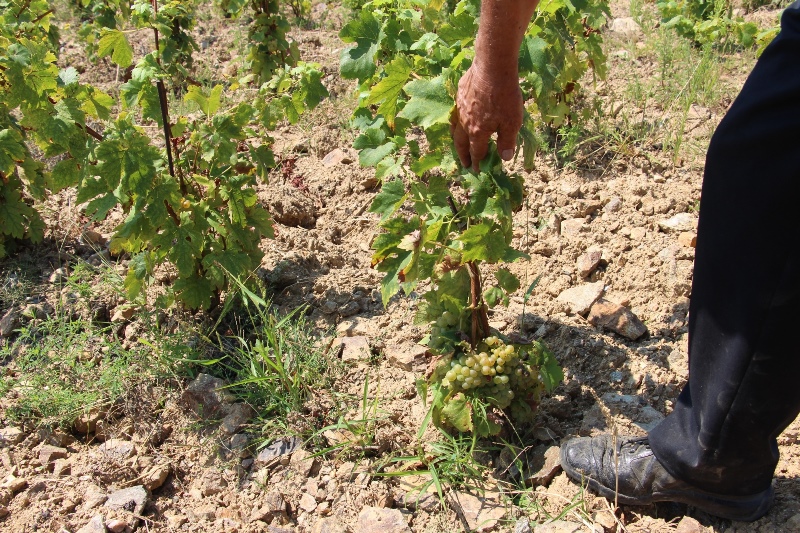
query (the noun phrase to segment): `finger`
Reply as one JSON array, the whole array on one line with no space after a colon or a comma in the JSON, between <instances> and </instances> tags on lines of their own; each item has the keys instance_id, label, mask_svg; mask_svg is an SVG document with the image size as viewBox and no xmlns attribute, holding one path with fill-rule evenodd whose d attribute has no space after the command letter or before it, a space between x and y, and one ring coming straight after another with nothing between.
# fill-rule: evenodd
<instances>
[{"instance_id":1,"label":"finger","mask_svg":"<svg viewBox=\"0 0 800 533\"><path fill-rule=\"evenodd\" d=\"M484 159L488 152L488 145L491 134L485 134L481 133L473 136L470 140L470 155L472 162L473 171L478 172L480 162Z\"/></svg>"},{"instance_id":2,"label":"finger","mask_svg":"<svg viewBox=\"0 0 800 533\"><path fill-rule=\"evenodd\" d=\"M471 163L470 152L470 144L469 139L464 129L459 122L451 126L452 130L452 134L457 154L458 154L462 167L469 167Z\"/></svg>"},{"instance_id":3,"label":"finger","mask_svg":"<svg viewBox=\"0 0 800 533\"><path fill-rule=\"evenodd\" d=\"M497 148L500 155L503 160L508 161L512 159L515 151L516 143L516 138L520 128L510 125L505 127L504 127L498 131Z\"/></svg>"}]
</instances>

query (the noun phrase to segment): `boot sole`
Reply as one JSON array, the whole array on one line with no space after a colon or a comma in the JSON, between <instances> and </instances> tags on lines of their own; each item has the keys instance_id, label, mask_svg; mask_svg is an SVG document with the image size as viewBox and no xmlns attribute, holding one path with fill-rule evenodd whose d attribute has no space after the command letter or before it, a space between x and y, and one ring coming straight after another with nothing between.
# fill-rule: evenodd
<instances>
[{"instance_id":1,"label":"boot sole","mask_svg":"<svg viewBox=\"0 0 800 533\"><path fill-rule=\"evenodd\" d=\"M587 487L610 501L616 500L619 504L630 505L648 505L659 502L675 502L689 505L715 516L735 521L752 522L764 516L770 508L774 499L774 491L772 486L758 494L746 496L733 496L721 495L692 488L684 491L662 491L638 497L618 493L613 489L569 466L566 462L562 448L561 461L562 467L569 478Z\"/></svg>"}]
</instances>

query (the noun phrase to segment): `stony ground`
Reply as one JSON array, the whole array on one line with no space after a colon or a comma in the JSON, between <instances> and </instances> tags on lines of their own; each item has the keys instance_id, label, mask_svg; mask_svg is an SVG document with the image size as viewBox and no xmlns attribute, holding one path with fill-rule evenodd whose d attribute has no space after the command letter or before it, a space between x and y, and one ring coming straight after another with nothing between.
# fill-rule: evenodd
<instances>
[{"instance_id":1,"label":"stony ground","mask_svg":"<svg viewBox=\"0 0 800 533\"><path fill-rule=\"evenodd\" d=\"M531 257L512 266L526 287L541 277L528 302L520 294L489 318L497 330L545 340L564 367L566 381L543 402L536 426L523 432L528 467L521 473L514 466L512 448L475 457L487 467L480 491L446 491L444 500L425 487L426 475L380 476L397 470L386 458L429 446L436 433L416 434L425 413L414 384L429 362L419 342L425 331L412 325L415 297L397 298L384 310L378 290L380 274L370 269L370 247L377 218L366 211L377 191L371 170L359 168L345 124L354 100L353 87L336 76L340 43L335 30L346 13L318 3L312 11L320 29L294 32L306 59L323 63L332 97L311 120L279 131L276 143L284 165L259 194L276 219L276 239L265 242L264 276L276 288L275 305L288 311L309 303L309 318L320 332L336 332L321 340L329 355L346 363L332 391L317 391L295 424L309 424L336 409L369 424L321 431L314 442L260 434L249 422L253 410L218 388L225 382L202 373L193 381L169 381L134 391L135 404L116 414L98 410L76 420L72 432L4 424L0 432L0 531L49 531L90 533L107 531L376 532L490 530L523 532L632 531L800 531L800 453L797 422L781 436L775 507L756 524L732 524L679 504L619 509L568 481L558 465L557 446L571 436L599 433L644 434L668 413L687 376L687 319L702 168L702 147L743 80L747 65L719 82L729 89L717 106L691 106L684 128L689 150L676 161L660 147L657 124L673 119L668 105L627 111L624 86L631 76L657 76L651 56L634 53L643 31L630 23L626 6L616 6L607 36L611 74L594 89L610 110L637 113L653 128L652 141L614 151L604 147L582 154L576 165L564 167L551 155L541 155L533 172L522 171L530 197L515 219L515 246ZM87 235L101 243L115 221L89 228L66 192L51 201L53 249L23 252L38 260L41 276L57 299L59 282L76 261L99 260ZM233 34L220 20L197 29L206 67L235 70L238 56ZM128 341L135 340L137 318L112 297L100 302ZM87 82L111 84L116 73L86 66ZM82 64L80 43L67 43L63 61ZM5 328L21 310L10 309L0 326L6 342L14 335ZM314 454L317 450L354 442L347 453ZM369 407L360 403L365 382ZM4 410L14 399L11 393L0 405ZM260 449L252 447L266 438L272 443Z\"/></svg>"}]
</instances>

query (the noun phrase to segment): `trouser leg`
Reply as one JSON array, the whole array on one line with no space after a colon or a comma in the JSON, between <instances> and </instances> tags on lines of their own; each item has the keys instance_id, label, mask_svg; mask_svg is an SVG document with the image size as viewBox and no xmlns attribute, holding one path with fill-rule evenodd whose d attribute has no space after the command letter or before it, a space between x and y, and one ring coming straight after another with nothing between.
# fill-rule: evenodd
<instances>
[{"instance_id":1,"label":"trouser leg","mask_svg":"<svg viewBox=\"0 0 800 533\"><path fill-rule=\"evenodd\" d=\"M673 475L706 490L726 494L752 494L768 488L778 460L777 436L800 412L800 238L800 2L796 2L783 13L781 33L766 50L713 137L708 151L702 193L689 323L689 381L679 397L673 412L651 432L650 443L657 458Z\"/></svg>"}]
</instances>

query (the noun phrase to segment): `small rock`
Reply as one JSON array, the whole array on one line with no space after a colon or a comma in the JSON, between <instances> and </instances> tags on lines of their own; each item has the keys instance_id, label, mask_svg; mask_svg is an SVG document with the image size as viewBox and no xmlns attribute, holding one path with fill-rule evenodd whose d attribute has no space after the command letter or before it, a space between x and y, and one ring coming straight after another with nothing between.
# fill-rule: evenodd
<instances>
[{"instance_id":1,"label":"small rock","mask_svg":"<svg viewBox=\"0 0 800 533\"><path fill-rule=\"evenodd\" d=\"M634 241L640 241L644 239L647 233L646 229L642 227L635 227L630 230L630 239Z\"/></svg>"},{"instance_id":2,"label":"small rock","mask_svg":"<svg viewBox=\"0 0 800 533\"><path fill-rule=\"evenodd\" d=\"M576 236L581 233L585 225L585 220L582 218L575 218L573 219L567 219L562 221L560 227L560 234L564 236Z\"/></svg>"},{"instance_id":3,"label":"small rock","mask_svg":"<svg viewBox=\"0 0 800 533\"><path fill-rule=\"evenodd\" d=\"M625 17L621 18L616 18L611 21L608 26L608 32L624 36L630 36L639 33L641 29L638 23L632 17Z\"/></svg>"},{"instance_id":4,"label":"small rock","mask_svg":"<svg viewBox=\"0 0 800 533\"><path fill-rule=\"evenodd\" d=\"M531 486L547 486L561 469L560 458L560 448L557 446L551 446L545 450L542 458L541 467L537 463L538 470L526 479L527 483Z\"/></svg>"},{"instance_id":5,"label":"small rock","mask_svg":"<svg viewBox=\"0 0 800 533\"><path fill-rule=\"evenodd\" d=\"M350 301L340 306L337 310L340 316L344 317L348 317L357 314L361 309L359 303L355 301Z\"/></svg>"},{"instance_id":6,"label":"small rock","mask_svg":"<svg viewBox=\"0 0 800 533\"><path fill-rule=\"evenodd\" d=\"M24 478L15 476L11 473L4 481L2 487L9 490L13 494L17 493L24 489L28 486L28 481Z\"/></svg>"},{"instance_id":7,"label":"small rock","mask_svg":"<svg viewBox=\"0 0 800 533\"><path fill-rule=\"evenodd\" d=\"M288 508L287 504L282 495L275 491L268 493L264 499L264 505L258 509L253 511L249 518L250 522L258 521L269 522L276 518L283 522L288 516L287 512Z\"/></svg>"},{"instance_id":8,"label":"small rock","mask_svg":"<svg viewBox=\"0 0 800 533\"><path fill-rule=\"evenodd\" d=\"M696 248L696 242L697 238L695 232L681 232L678 237L678 242L682 247L687 248Z\"/></svg>"},{"instance_id":9,"label":"small rock","mask_svg":"<svg viewBox=\"0 0 800 533\"><path fill-rule=\"evenodd\" d=\"M200 479L201 487L201 492L204 497L211 496L223 492L228 489L228 484L220 472L214 471L209 471Z\"/></svg>"},{"instance_id":10,"label":"small rock","mask_svg":"<svg viewBox=\"0 0 800 533\"><path fill-rule=\"evenodd\" d=\"M220 426L223 432L229 435L233 435L256 414L254 409L250 405L242 403L236 403L229 406L225 409L227 413L223 419Z\"/></svg>"},{"instance_id":11,"label":"small rock","mask_svg":"<svg viewBox=\"0 0 800 533\"><path fill-rule=\"evenodd\" d=\"M182 399L198 416L207 417L215 416L222 408L224 404L229 404L233 402L233 395L224 388L226 384L224 380L207 374L201 373L189 385L182 395Z\"/></svg>"},{"instance_id":12,"label":"small rock","mask_svg":"<svg viewBox=\"0 0 800 533\"><path fill-rule=\"evenodd\" d=\"M124 305L116 308L114 313L111 318L111 323L118 324L124 322L131 319L136 313L137 309L135 306L128 305Z\"/></svg>"},{"instance_id":13,"label":"small rock","mask_svg":"<svg viewBox=\"0 0 800 533\"><path fill-rule=\"evenodd\" d=\"M557 520L547 523L535 526L533 530L534 533L582 533L584 530L583 525L579 523L570 522L562 520Z\"/></svg>"},{"instance_id":14,"label":"small rock","mask_svg":"<svg viewBox=\"0 0 800 533\"><path fill-rule=\"evenodd\" d=\"M4 518L10 514L8 507L4 505L0 505L0 519Z\"/></svg>"},{"instance_id":15,"label":"small rock","mask_svg":"<svg viewBox=\"0 0 800 533\"><path fill-rule=\"evenodd\" d=\"M12 445L17 444L23 440L24 435L21 429L17 427L11 426L7 426L0 429L0 443L7 445Z\"/></svg>"},{"instance_id":16,"label":"small rock","mask_svg":"<svg viewBox=\"0 0 800 533\"><path fill-rule=\"evenodd\" d=\"M314 496L306 492L301 497L299 503L299 507L307 513L311 513L315 510L317 506L317 502Z\"/></svg>"},{"instance_id":17,"label":"small rock","mask_svg":"<svg viewBox=\"0 0 800 533\"><path fill-rule=\"evenodd\" d=\"M582 315L586 315L594 302L602 295L604 289L604 285L603 281L596 281L598 282L586 284L580 286L567 289L560 293L557 298L557 301L565 303L569 306L572 313Z\"/></svg>"},{"instance_id":18,"label":"small rock","mask_svg":"<svg viewBox=\"0 0 800 533\"><path fill-rule=\"evenodd\" d=\"M611 197L604 207L603 210L608 213L613 213L618 211L622 206L622 202L620 198L616 196Z\"/></svg>"},{"instance_id":19,"label":"small rock","mask_svg":"<svg viewBox=\"0 0 800 533\"><path fill-rule=\"evenodd\" d=\"M636 340L647 332L647 328L635 314L628 309L613 302L600 298L592 306L587 319L593 326L599 326L612 331L632 340Z\"/></svg>"},{"instance_id":20,"label":"small rock","mask_svg":"<svg viewBox=\"0 0 800 533\"><path fill-rule=\"evenodd\" d=\"M344 526L338 518L323 518L314 524L311 531L313 533L347 533L348 529Z\"/></svg>"},{"instance_id":21,"label":"small rock","mask_svg":"<svg viewBox=\"0 0 800 533\"><path fill-rule=\"evenodd\" d=\"M786 531L800 531L800 512L790 517L785 523Z\"/></svg>"},{"instance_id":22,"label":"small rock","mask_svg":"<svg viewBox=\"0 0 800 533\"><path fill-rule=\"evenodd\" d=\"M53 464L53 475L57 477L63 476L67 476L70 474L72 465L71 464L71 459L57 459Z\"/></svg>"},{"instance_id":23,"label":"small rock","mask_svg":"<svg viewBox=\"0 0 800 533\"><path fill-rule=\"evenodd\" d=\"M153 467L144 474L142 478L143 485L148 491L153 491L163 486L170 472L170 466L166 464L162 465L157 465Z\"/></svg>"},{"instance_id":24,"label":"small rock","mask_svg":"<svg viewBox=\"0 0 800 533\"><path fill-rule=\"evenodd\" d=\"M488 492L482 497L463 492L453 492L448 495L448 500L451 507L461 518L467 522L470 531L487 531L493 529L506 514L506 510L505 506L498 504L500 499L498 494Z\"/></svg>"},{"instance_id":25,"label":"small rock","mask_svg":"<svg viewBox=\"0 0 800 533\"><path fill-rule=\"evenodd\" d=\"M617 530L618 524L616 519L610 512L606 511L599 511L593 515L593 522L597 525L601 527L604 533L615 533Z\"/></svg>"},{"instance_id":26,"label":"small rock","mask_svg":"<svg viewBox=\"0 0 800 533\"><path fill-rule=\"evenodd\" d=\"M104 247L107 243L107 239L103 235L96 231L88 229L82 233L81 238L84 244L91 245L100 248Z\"/></svg>"},{"instance_id":27,"label":"small rock","mask_svg":"<svg viewBox=\"0 0 800 533\"><path fill-rule=\"evenodd\" d=\"M675 533L702 533L706 531L706 528L701 525L697 520L691 517L685 516L680 521L675 529ZM789 527L788 528L789 524L784 524L788 527L784 531L791 531L796 530Z\"/></svg>"},{"instance_id":28,"label":"small rock","mask_svg":"<svg viewBox=\"0 0 800 533\"><path fill-rule=\"evenodd\" d=\"M98 421L106 416L105 410L92 407L88 412L82 414L73 421L73 427L76 433L85 435L95 432Z\"/></svg>"},{"instance_id":29,"label":"small rock","mask_svg":"<svg viewBox=\"0 0 800 533\"><path fill-rule=\"evenodd\" d=\"M515 524L514 533L532 533L530 525L529 518L524 517L517 520Z\"/></svg>"},{"instance_id":30,"label":"small rock","mask_svg":"<svg viewBox=\"0 0 800 533\"><path fill-rule=\"evenodd\" d=\"M561 191L565 194L570 198L579 198L581 195L581 188L579 183L567 182L561 183Z\"/></svg>"},{"instance_id":31,"label":"small rock","mask_svg":"<svg viewBox=\"0 0 800 533\"><path fill-rule=\"evenodd\" d=\"M588 277L599 265L602 259L602 250L590 250L580 256L577 261L577 266L578 274L583 278Z\"/></svg>"},{"instance_id":32,"label":"small rock","mask_svg":"<svg viewBox=\"0 0 800 533\"><path fill-rule=\"evenodd\" d=\"M682 212L684 213L679 213L668 219L659 221L658 225L661 230L666 233L673 232L687 232L695 230L697 221L695 216L690 213Z\"/></svg>"},{"instance_id":33,"label":"small rock","mask_svg":"<svg viewBox=\"0 0 800 533\"><path fill-rule=\"evenodd\" d=\"M86 490L83 500L84 502L84 510L90 510L106 502L108 497L104 490L94 484L90 484Z\"/></svg>"},{"instance_id":34,"label":"small rock","mask_svg":"<svg viewBox=\"0 0 800 533\"><path fill-rule=\"evenodd\" d=\"M114 510L123 509L136 515L141 515L145 506L149 500L149 496L147 491L142 485L138 485L113 492L109 495L107 500L104 505L107 508Z\"/></svg>"},{"instance_id":35,"label":"small rock","mask_svg":"<svg viewBox=\"0 0 800 533\"><path fill-rule=\"evenodd\" d=\"M669 369L676 373L680 377L684 379L688 378L688 355L675 347L667 358L667 362Z\"/></svg>"},{"instance_id":36,"label":"small rock","mask_svg":"<svg viewBox=\"0 0 800 533\"><path fill-rule=\"evenodd\" d=\"M257 468L271 464L275 459L293 452L301 446L302 440L296 437L289 437L274 441L267 447L261 450L257 455L253 464Z\"/></svg>"},{"instance_id":37,"label":"small rock","mask_svg":"<svg viewBox=\"0 0 800 533\"><path fill-rule=\"evenodd\" d=\"M39 454L39 460L42 465L45 466L49 465L56 460L66 458L68 455L68 451L64 448L45 444L40 447Z\"/></svg>"},{"instance_id":38,"label":"small rock","mask_svg":"<svg viewBox=\"0 0 800 533\"><path fill-rule=\"evenodd\" d=\"M104 517L101 515L96 515L85 525L75 533L106 533L106 527L104 523Z\"/></svg>"},{"instance_id":39,"label":"small rock","mask_svg":"<svg viewBox=\"0 0 800 533\"><path fill-rule=\"evenodd\" d=\"M50 275L48 279L49 283L54 284L60 284L64 282L68 279L68 272L66 268L62 267L53 271Z\"/></svg>"},{"instance_id":40,"label":"small rock","mask_svg":"<svg viewBox=\"0 0 800 533\"><path fill-rule=\"evenodd\" d=\"M340 148L336 148L330 152L324 157L322 161L323 165L328 167L336 165L340 163L345 164L349 164L353 162L352 156L346 151Z\"/></svg>"},{"instance_id":41,"label":"small rock","mask_svg":"<svg viewBox=\"0 0 800 533\"><path fill-rule=\"evenodd\" d=\"M412 531L402 513L396 509L392 509L373 507L364 507L359 514L355 531L358 533L409 533Z\"/></svg>"},{"instance_id":42,"label":"small rock","mask_svg":"<svg viewBox=\"0 0 800 533\"><path fill-rule=\"evenodd\" d=\"M5 313L0 321L0 337L9 337L20 324L20 318L21 314L19 310L13 307Z\"/></svg>"},{"instance_id":43,"label":"small rock","mask_svg":"<svg viewBox=\"0 0 800 533\"><path fill-rule=\"evenodd\" d=\"M135 452L134 442L116 438L107 440L101 444L99 448L102 453L107 457L118 462L122 462L127 459L133 456Z\"/></svg>"},{"instance_id":44,"label":"small rock","mask_svg":"<svg viewBox=\"0 0 800 533\"><path fill-rule=\"evenodd\" d=\"M319 462L316 457L312 457L310 453L303 449L299 449L292 454L290 464L300 475L307 478L315 471L319 468Z\"/></svg>"},{"instance_id":45,"label":"small rock","mask_svg":"<svg viewBox=\"0 0 800 533\"><path fill-rule=\"evenodd\" d=\"M107 521L105 525L110 532L115 533L123 533L129 525L127 523L121 520L116 519L112 519Z\"/></svg>"},{"instance_id":46,"label":"small rock","mask_svg":"<svg viewBox=\"0 0 800 533\"><path fill-rule=\"evenodd\" d=\"M353 337L344 337L335 339L332 348L336 349L338 344L341 348L341 358L343 362L349 362L368 361L372 355L368 339L362 336L357 336Z\"/></svg>"},{"instance_id":47,"label":"small rock","mask_svg":"<svg viewBox=\"0 0 800 533\"><path fill-rule=\"evenodd\" d=\"M428 366L427 347L414 343L406 343L399 345L388 345L385 349L386 356L390 365L406 371L423 370Z\"/></svg>"},{"instance_id":48,"label":"small rock","mask_svg":"<svg viewBox=\"0 0 800 533\"><path fill-rule=\"evenodd\" d=\"M184 525L188 520L187 515L179 514L175 514L171 512L165 512L164 514L167 519L168 525L173 529L177 529Z\"/></svg>"}]
</instances>

